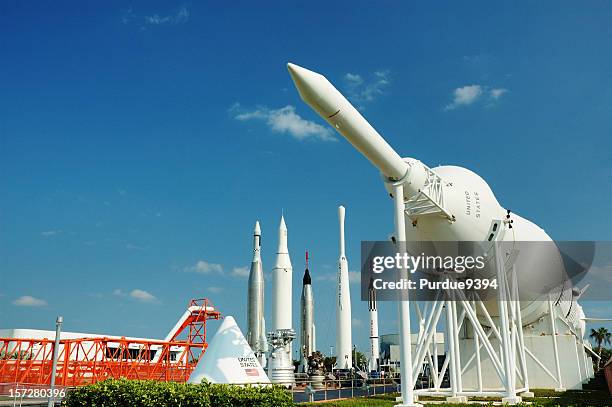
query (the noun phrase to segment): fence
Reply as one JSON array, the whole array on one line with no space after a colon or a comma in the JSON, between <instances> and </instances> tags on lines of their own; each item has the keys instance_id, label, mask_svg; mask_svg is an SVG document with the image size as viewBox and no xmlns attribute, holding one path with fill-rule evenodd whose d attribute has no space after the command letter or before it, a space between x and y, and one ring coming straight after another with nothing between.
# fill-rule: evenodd
<instances>
[{"instance_id":1,"label":"fence","mask_svg":"<svg viewBox=\"0 0 612 407\"><path fill-rule=\"evenodd\" d=\"M294 402L298 403L302 402L332 400L346 398L371 396L392 393L400 392L401 388L400 384L389 378L383 379L364 379L360 378L344 379L334 379L326 378L322 381L309 378L296 378L295 385L291 387Z\"/></svg>"}]
</instances>

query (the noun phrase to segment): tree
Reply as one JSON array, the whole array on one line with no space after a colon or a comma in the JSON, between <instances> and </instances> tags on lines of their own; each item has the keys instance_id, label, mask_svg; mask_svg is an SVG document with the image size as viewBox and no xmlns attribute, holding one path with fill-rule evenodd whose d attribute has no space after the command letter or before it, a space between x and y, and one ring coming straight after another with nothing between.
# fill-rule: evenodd
<instances>
[{"instance_id":1,"label":"tree","mask_svg":"<svg viewBox=\"0 0 612 407\"><path fill-rule=\"evenodd\" d=\"M600 328L596 330L591 328L591 332L589 336L592 339L597 343L597 351L600 358L597 363L597 369L599 369L601 360L602 350L602 344L611 344L612 340L612 333L608 331L608 329L604 327L600 327Z\"/></svg>"},{"instance_id":2,"label":"tree","mask_svg":"<svg viewBox=\"0 0 612 407\"><path fill-rule=\"evenodd\" d=\"M356 369L358 370L365 367L366 371L367 369L367 364L368 364L366 356L361 352L357 350L354 350L354 364Z\"/></svg>"},{"instance_id":3,"label":"tree","mask_svg":"<svg viewBox=\"0 0 612 407\"><path fill-rule=\"evenodd\" d=\"M324 357L324 363L325 369L327 372L331 372L334 365L335 365L336 361L336 357L334 356Z\"/></svg>"}]
</instances>

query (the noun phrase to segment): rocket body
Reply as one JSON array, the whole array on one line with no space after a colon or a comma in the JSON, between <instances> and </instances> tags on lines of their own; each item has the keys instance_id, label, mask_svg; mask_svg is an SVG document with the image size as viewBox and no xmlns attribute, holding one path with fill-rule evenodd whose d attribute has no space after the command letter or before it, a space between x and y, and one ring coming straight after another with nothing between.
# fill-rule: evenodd
<instances>
[{"instance_id":1,"label":"rocket body","mask_svg":"<svg viewBox=\"0 0 612 407\"><path fill-rule=\"evenodd\" d=\"M265 336L264 309L264 279L262 263L260 254L261 248L261 231L259 222L256 222L253 238L253 257L251 265L248 283L247 320L247 340L253 351L260 361L264 361L263 354L265 350L266 343Z\"/></svg>"},{"instance_id":2,"label":"rocket body","mask_svg":"<svg viewBox=\"0 0 612 407\"><path fill-rule=\"evenodd\" d=\"M272 330L287 329L292 329L292 267L288 250L288 246L287 242L288 236L287 228L283 217L282 216L279 228L279 240L275 266L272 272Z\"/></svg>"},{"instance_id":3,"label":"rocket body","mask_svg":"<svg viewBox=\"0 0 612 407\"><path fill-rule=\"evenodd\" d=\"M351 369L353 365L352 360L352 344L351 321L351 304L349 283L348 264L345 252L344 228L345 210L344 206L339 206L338 211L339 220L340 240L339 246L340 250L339 259L337 281L336 316L336 363L337 369Z\"/></svg>"},{"instance_id":4,"label":"rocket body","mask_svg":"<svg viewBox=\"0 0 612 407\"><path fill-rule=\"evenodd\" d=\"M430 206L442 209L439 216L421 216L413 206L412 213L405 216L406 241L429 241L433 242L452 241L490 242L491 247L495 241L508 242L552 242L550 236L539 226L515 213L511 214L500 205L488 184L477 174L465 168L450 165L431 168L412 158L402 158L334 86L324 76L293 64L288 64L288 69L302 99L382 172L385 181L402 181L406 203L423 198L420 191L430 191L426 200ZM524 249L515 261L520 287L551 287L562 286L563 297L560 302L571 304L571 294L561 255L552 243L547 249L529 253ZM535 322L543 315L547 314L546 302L536 299L521 301L522 321L525 326ZM487 308L493 317L498 314L497 306L487 302ZM430 198L436 188L437 198ZM478 313L482 323L489 323ZM386 182L385 186L390 190L390 183Z\"/></svg>"},{"instance_id":5,"label":"rocket body","mask_svg":"<svg viewBox=\"0 0 612 407\"><path fill-rule=\"evenodd\" d=\"M292 342L296 335L292 327L292 267L288 251L287 236L287 227L282 216L279 228L279 240L275 266L272 272L272 324L271 331L267 333L268 342L271 348L268 363L268 374L272 382L292 387L295 382L292 358Z\"/></svg>"},{"instance_id":6,"label":"rocket body","mask_svg":"<svg viewBox=\"0 0 612 407\"><path fill-rule=\"evenodd\" d=\"M370 346L369 365L369 371L377 371L379 366L379 345L378 322L378 318L376 296L376 292L373 286L373 279L371 277L369 289L368 303L370 324L369 329Z\"/></svg>"},{"instance_id":7,"label":"rocket body","mask_svg":"<svg viewBox=\"0 0 612 407\"><path fill-rule=\"evenodd\" d=\"M301 364L305 373L307 370L306 362L308 357L315 351L315 340L314 317L314 299L310 273L307 267L304 274L300 306L301 324L300 347L301 345L300 354Z\"/></svg>"}]
</instances>

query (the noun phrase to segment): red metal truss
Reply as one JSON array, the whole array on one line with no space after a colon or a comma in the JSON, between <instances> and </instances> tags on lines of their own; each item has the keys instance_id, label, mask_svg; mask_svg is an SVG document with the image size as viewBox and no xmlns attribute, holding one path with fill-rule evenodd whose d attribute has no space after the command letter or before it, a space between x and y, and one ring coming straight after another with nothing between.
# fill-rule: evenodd
<instances>
[{"instance_id":1,"label":"red metal truss","mask_svg":"<svg viewBox=\"0 0 612 407\"><path fill-rule=\"evenodd\" d=\"M56 384L64 386L78 386L93 383L110 378L147 379L152 380L185 382L207 348L206 335L206 321L213 319L218 320L222 316L207 299L195 299L190 302L188 314L169 336L171 340L146 340L122 338L94 337L60 340L56 380ZM42 339L0 338L0 383L50 384L54 338ZM180 336L187 336L182 341Z\"/></svg>"}]
</instances>

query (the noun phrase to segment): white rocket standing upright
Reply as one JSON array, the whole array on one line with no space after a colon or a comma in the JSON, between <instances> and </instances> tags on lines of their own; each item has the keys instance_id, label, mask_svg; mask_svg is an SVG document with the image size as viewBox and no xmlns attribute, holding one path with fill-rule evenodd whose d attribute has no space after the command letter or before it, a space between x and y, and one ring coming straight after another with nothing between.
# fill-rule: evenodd
<instances>
[{"instance_id":1,"label":"white rocket standing upright","mask_svg":"<svg viewBox=\"0 0 612 407\"><path fill-rule=\"evenodd\" d=\"M261 252L261 230L258 220L255 225L253 240L253 257L250 271L248 284L247 319L247 340L255 355L263 366L265 366L265 357L264 355L266 346L264 312L264 281L263 270L260 252Z\"/></svg>"},{"instance_id":2,"label":"white rocket standing upright","mask_svg":"<svg viewBox=\"0 0 612 407\"><path fill-rule=\"evenodd\" d=\"M345 208L340 205L338 209L340 235L339 240L339 247L340 251L339 260L337 282L336 324L336 363L337 369L352 369L352 344L351 321L351 306L348 269L348 264L345 252L345 241L344 230Z\"/></svg>"},{"instance_id":3,"label":"white rocket standing upright","mask_svg":"<svg viewBox=\"0 0 612 407\"><path fill-rule=\"evenodd\" d=\"M276 261L272 274L272 331L268 333L268 340L272 349L270 354L268 366L268 375L272 382L290 386L294 385L294 378L291 343L296 335L292 327L292 267L288 251L287 236L287 228L282 215L279 228L279 240Z\"/></svg>"},{"instance_id":4,"label":"white rocket standing upright","mask_svg":"<svg viewBox=\"0 0 612 407\"><path fill-rule=\"evenodd\" d=\"M379 364L379 345L378 322L376 295L373 283L373 279L371 276L368 294L368 303L370 322L370 350L369 371L377 371Z\"/></svg>"},{"instance_id":5,"label":"white rocket standing upright","mask_svg":"<svg viewBox=\"0 0 612 407\"><path fill-rule=\"evenodd\" d=\"M308 252L306 252L306 266L304 274L301 298L301 308L300 312L301 318L300 357L301 367L303 372L308 372L307 359L315 351L314 326L314 302L312 284L308 263Z\"/></svg>"},{"instance_id":6,"label":"white rocket standing upright","mask_svg":"<svg viewBox=\"0 0 612 407\"><path fill-rule=\"evenodd\" d=\"M279 238L276 263L272 272L272 283L273 287L272 300L272 330L285 329L292 329L292 267L290 257L288 251L288 233L284 218L282 215L280 222L279 229Z\"/></svg>"}]
</instances>

